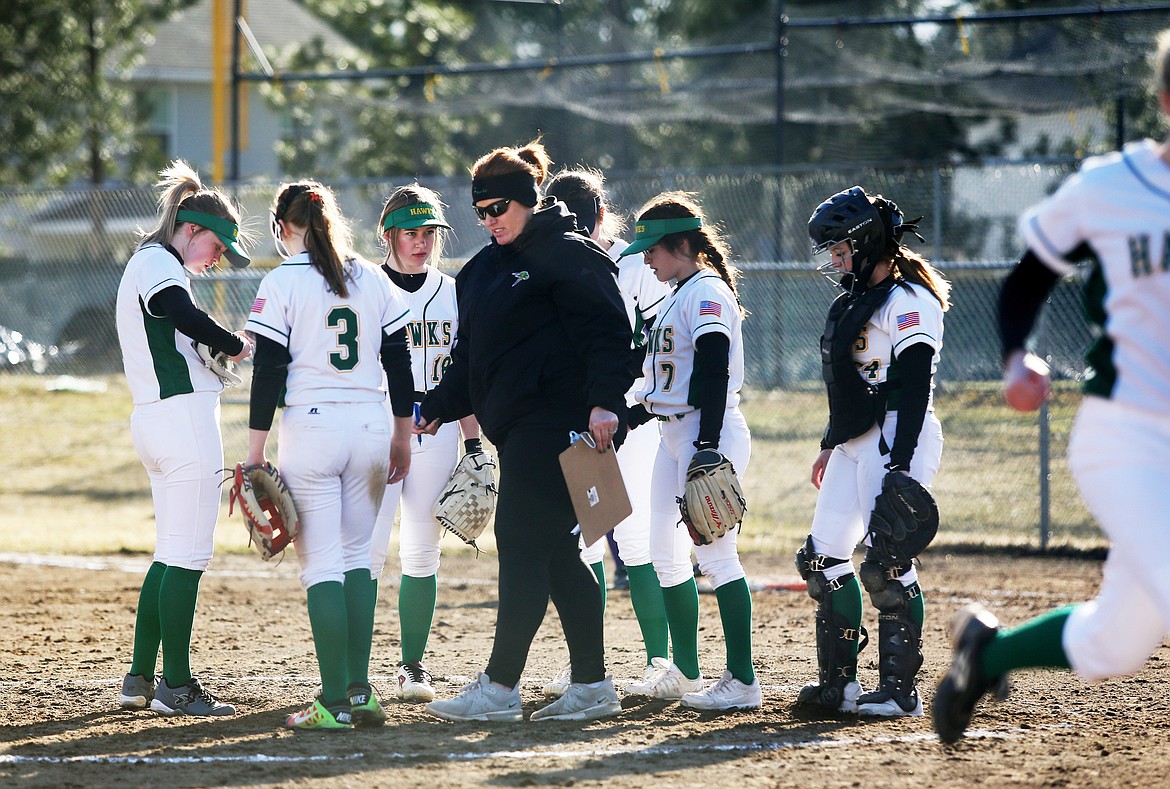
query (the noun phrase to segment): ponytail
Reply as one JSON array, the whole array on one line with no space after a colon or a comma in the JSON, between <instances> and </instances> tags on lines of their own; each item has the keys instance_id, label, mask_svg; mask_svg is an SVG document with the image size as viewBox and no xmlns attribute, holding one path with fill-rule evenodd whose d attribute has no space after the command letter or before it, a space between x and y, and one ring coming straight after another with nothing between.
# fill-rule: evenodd
<instances>
[{"instance_id":1,"label":"ponytail","mask_svg":"<svg viewBox=\"0 0 1170 789\"><path fill-rule=\"evenodd\" d=\"M275 219L306 228L305 245L311 264L326 281L329 291L343 297L348 297L346 261L353 257L350 231L341 213L332 190L315 181L302 181L282 186L273 209Z\"/></svg>"}]
</instances>

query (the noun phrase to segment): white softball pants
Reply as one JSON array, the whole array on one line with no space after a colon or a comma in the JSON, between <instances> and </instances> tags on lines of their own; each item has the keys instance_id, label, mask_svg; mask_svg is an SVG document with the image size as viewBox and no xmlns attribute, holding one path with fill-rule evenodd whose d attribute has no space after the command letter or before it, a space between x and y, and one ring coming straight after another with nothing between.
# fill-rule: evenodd
<instances>
[{"instance_id":1,"label":"white softball pants","mask_svg":"<svg viewBox=\"0 0 1170 789\"><path fill-rule=\"evenodd\" d=\"M1137 672L1164 640L1170 621L1170 577L1165 570L1170 558L1170 415L1145 412L1094 396L1085 396L1070 436L1069 451L1070 470L1089 508L1112 544L1104 565L1102 583L1096 599L1075 607L1063 630L1063 647L1072 667L1084 680L1095 681Z\"/></svg>"},{"instance_id":2,"label":"white softball pants","mask_svg":"<svg viewBox=\"0 0 1170 789\"><path fill-rule=\"evenodd\" d=\"M458 421L442 424L436 435L422 435L421 443L416 436L411 439L411 471L405 479L387 487L377 518L372 544L370 569L373 577L378 578L383 571L394 522L401 503L399 542L399 556L402 574L417 578L424 578L437 574L440 564L440 541L442 527L432 514L433 505L446 485L460 457L460 431Z\"/></svg>"},{"instance_id":3,"label":"white softball pants","mask_svg":"<svg viewBox=\"0 0 1170 789\"><path fill-rule=\"evenodd\" d=\"M737 549L738 530L733 531L705 546L694 546L685 525L680 524L680 512L677 499L683 495L687 468L696 451L693 442L698 438L700 411L694 411L677 420L659 423L661 438L652 473L650 553L661 587L667 588L679 585L694 577L690 556L693 549L702 572L716 588L745 577ZM742 484L746 474L751 453L751 437L746 421L737 406L727 409L720 438L719 451L730 460Z\"/></svg>"},{"instance_id":4,"label":"white softball pants","mask_svg":"<svg viewBox=\"0 0 1170 789\"><path fill-rule=\"evenodd\" d=\"M217 392L197 392L167 398L157 402L135 406L130 419L132 441L150 480L156 525L156 546L153 560L166 565L197 571L205 571L213 555L214 533L220 509L224 462L220 422L220 404Z\"/></svg>"},{"instance_id":5,"label":"white softball pants","mask_svg":"<svg viewBox=\"0 0 1170 789\"><path fill-rule=\"evenodd\" d=\"M814 549L818 554L847 561L824 570L826 579L832 580L855 572L851 559L855 549L865 538L875 499L881 490L889 456L881 454L878 425L874 425L869 431L834 448L827 464L818 495L811 528ZM911 463L910 476L928 488L939 470L943 444L941 424L931 409L926 416ZM881 430L888 446L892 446L897 424L897 411L886 414ZM906 586L918 580L914 566L898 579Z\"/></svg>"},{"instance_id":6,"label":"white softball pants","mask_svg":"<svg viewBox=\"0 0 1170 789\"><path fill-rule=\"evenodd\" d=\"M324 403L313 406L287 406L279 419L279 469L291 492L300 518L301 532L294 544L301 566L300 582L305 589L326 581L344 582L344 572L369 567L373 530L389 472L391 427L383 404L377 403Z\"/></svg>"}]
</instances>

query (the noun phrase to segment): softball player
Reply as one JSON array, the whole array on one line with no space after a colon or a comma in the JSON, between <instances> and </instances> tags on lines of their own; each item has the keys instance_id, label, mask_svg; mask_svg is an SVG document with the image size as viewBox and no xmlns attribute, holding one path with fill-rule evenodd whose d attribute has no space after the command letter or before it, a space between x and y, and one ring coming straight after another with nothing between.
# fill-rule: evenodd
<instances>
[{"instance_id":1,"label":"softball player","mask_svg":"<svg viewBox=\"0 0 1170 789\"><path fill-rule=\"evenodd\" d=\"M820 349L830 408L829 424L812 468L811 482L819 489L810 535L797 554L797 566L817 604L816 633L819 681L800 690L797 703L818 705L831 710L881 716L920 716L923 712L915 681L922 662L921 647L924 604L915 566L890 566L871 547L860 567L860 579L878 612L879 687L864 694L856 676L863 607L861 590L851 557L865 535L874 503L887 473L908 474L927 487L939 469L943 435L932 406L933 375L942 346L943 314L949 307L949 283L923 258L901 243L904 232L917 232L892 202L855 186L828 199L814 210L808 225L815 253L829 251L830 261L821 268L840 273L843 292L831 307Z\"/></svg>"},{"instance_id":2,"label":"softball player","mask_svg":"<svg viewBox=\"0 0 1170 789\"><path fill-rule=\"evenodd\" d=\"M243 332L232 334L195 305L189 276L203 274L225 256L238 268L250 263L239 244L239 214L225 195L203 185L195 171L179 160L160 173L159 219L154 229L142 238L121 279L116 300L116 327L134 408L130 422L134 446L150 478L156 523L156 550L140 591L131 667L122 684L119 704L126 709L150 708L163 714L232 715L234 708L217 700L190 672L190 642L200 580L213 555L213 537L219 510L223 451L219 423L219 395L224 383L201 362L193 343L202 342L240 362L251 354L253 344ZM161 679L154 678L160 643L165 663Z\"/></svg>"},{"instance_id":3,"label":"softball player","mask_svg":"<svg viewBox=\"0 0 1170 789\"><path fill-rule=\"evenodd\" d=\"M635 404L634 394L643 386L640 370L645 353L646 332L671 289L656 278L639 255L620 256L629 245L618 237L625 228L620 216L610 211L605 199L603 175L599 171L580 169L559 172L549 183L546 193L561 200L576 217L578 226L605 250L618 267L618 283L633 329L633 361L639 376L626 395L627 407ZM668 632L662 593L650 557L650 495L651 473L658 444L657 430L645 429L629 433L617 454L619 465L633 508L632 514L614 528L613 534L628 573L631 602L642 632L648 662L642 680L652 677L657 670L654 659L665 661L668 654ZM590 566L598 579L604 611L607 588L603 561L607 541L599 540L589 547L581 543L583 561ZM571 668L567 666L543 689L546 696L562 696L571 681ZM635 683L627 688L627 692L645 692Z\"/></svg>"},{"instance_id":4,"label":"softball player","mask_svg":"<svg viewBox=\"0 0 1170 789\"><path fill-rule=\"evenodd\" d=\"M569 446L570 432L588 429L601 451L623 440L624 395L634 377L629 369L630 332L611 260L594 244L576 232L575 219L554 199L539 196L551 161L538 139L520 148L497 148L479 159L472 168L472 201L493 241L470 260L458 274L460 326L450 368L420 406L422 420L415 430L432 434L440 424L474 413L498 452L499 470L495 531L499 561L499 609L492 652L486 669L455 698L430 702L427 712L448 720L522 720L519 682L530 648L551 599L558 612L572 661L573 681L562 697L530 715L532 720L588 720L617 714L622 708L605 666L602 609L596 578L580 560L574 510L557 457Z\"/></svg>"},{"instance_id":5,"label":"softball player","mask_svg":"<svg viewBox=\"0 0 1170 789\"><path fill-rule=\"evenodd\" d=\"M401 633L401 662L397 671L398 698L412 702L430 702L435 696L429 673L422 662L435 611L442 528L431 512L460 457L459 441L461 428L466 452L480 451L479 426L473 415L441 427L436 436L421 435L411 443L411 473L406 479L388 486L377 518L372 545L371 572L376 583L383 569L394 520L401 504L400 548L401 578L398 604ZM451 347L459 324L454 279L429 265L441 259L441 230L450 229L444 220L440 198L434 191L415 184L398 188L389 197L380 216L381 237L387 246L387 258L382 267L411 309L408 329L413 375L413 399L416 404L440 381L451 358Z\"/></svg>"},{"instance_id":6,"label":"softball player","mask_svg":"<svg viewBox=\"0 0 1170 789\"><path fill-rule=\"evenodd\" d=\"M295 501L302 528L295 542L321 676L321 692L310 706L288 717L287 727L297 729L333 729L381 725L386 716L368 680L376 591L370 572L371 539L386 480L398 483L409 471L413 383L405 335L410 311L389 281L375 266L351 254L348 233L332 192L314 181L283 185L274 203L273 222L278 249L287 258L263 278L245 328L258 337L249 421L248 464L265 463L265 445L281 390L285 406L279 424L280 468ZM383 370L389 383L393 410L393 435L384 404Z\"/></svg>"},{"instance_id":7,"label":"softball player","mask_svg":"<svg viewBox=\"0 0 1170 789\"><path fill-rule=\"evenodd\" d=\"M1028 250L1002 286L1000 318L1005 364L1005 396L1019 410L1035 410L1047 395L1048 375L1023 348L1041 306L1059 278L1074 271L1073 261L1089 259L1085 291L1086 311L1097 332L1088 353L1083 399L1069 441L1069 465L1083 497L1111 542L1098 595L1090 602L1059 608L1005 632L991 613L975 604L960 611L953 621L954 660L933 700L934 727L944 743L958 740L970 722L977 700L988 691L1006 695L1008 672L1029 667L1069 668L1089 682L1136 673L1170 631L1170 578L1164 569L1170 541L1165 517L1170 508L1170 208L1170 140L1147 140L1130 143L1118 152L1089 159L1055 194L1023 214L1019 226ZM1170 118L1170 31L1159 33L1154 69L1162 112Z\"/></svg>"},{"instance_id":8,"label":"softball player","mask_svg":"<svg viewBox=\"0 0 1170 789\"><path fill-rule=\"evenodd\" d=\"M639 253L660 282L675 282L674 291L660 309L650 333L643 371L645 381L635 397L640 405L631 410L631 427L657 418L661 437L652 471L650 555L662 589L674 662L655 656L644 680L630 689L656 698L680 699L683 706L701 710L754 709L762 705L761 689L752 665L750 592L738 555L736 530L706 546L693 546L687 530L679 528L678 498L684 493L687 468L696 450L716 449L730 460L741 478L747 471L752 446L747 423L738 407L744 372L741 326L744 315L736 290L737 271L730 262L730 252L716 230L705 222L701 208L685 192L660 193L645 205L637 217L635 241L621 253L624 257ZM698 662L698 594L690 557L693 548L702 572L714 586L724 631L727 666L720 679L706 688Z\"/></svg>"}]
</instances>

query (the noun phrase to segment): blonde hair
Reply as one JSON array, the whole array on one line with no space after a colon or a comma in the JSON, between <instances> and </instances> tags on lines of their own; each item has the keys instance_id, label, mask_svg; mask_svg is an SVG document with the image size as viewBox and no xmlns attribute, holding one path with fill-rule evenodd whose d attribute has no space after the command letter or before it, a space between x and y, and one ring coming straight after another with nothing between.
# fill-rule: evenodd
<instances>
[{"instance_id":1,"label":"blonde hair","mask_svg":"<svg viewBox=\"0 0 1170 789\"><path fill-rule=\"evenodd\" d=\"M542 143L539 137L520 147L500 147L480 157L469 170L474 178L483 178L502 175L522 171L531 175L535 180L537 187L541 186L546 178L552 165L552 161Z\"/></svg>"},{"instance_id":2,"label":"blonde hair","mask_svg":"<svg viewBox=\"0 0 1170 789\"><path fill-rule=\"evenodd\" d=\"M306 228L305 244L311 263L326 281L330 291L344 297L348 296L345 261L353 258L351 232L341 212L333 192L327 187L313 180L282 184L272 210L276 219Z\"/></svg>"},{"instance_id":3,"label":"blonde hair","mask_svg":"<svg viewBox=\"0 0 1170 789\"><path fill-rule=\"evenodd\" d=\"M889 259L892 275L896 283L916 283L926 288L939 302L944 313L950 308L950 299L951 283L944 278L941 272L930 264L927 259L908 247L899 244Z\"/></svg>"},{"instance_id":4,"label":"blonde hair","mask_svg":"<svg viewBox=\"0 0 1170 789\"><path fill-rule=\"evenodd\" d=\"M663 219L698 218L702 221L702 228L668 234L657 243L676 253L685 241L689 242L691 251L696 255L696 263L717 273L727 285L736 299L741 316L745 317L749 314L740 301L737 284L740 278L740 271L731 263L731 253L726 241L716 227L709 225L692 192L674 191L659 194L646 203L638 212L637 221Z\"/></svg>"},{"instance_id":5,"label":"blonde hair","mask_svg":"<svg viewBox=\"0 0 1170 789\"><path fill-rule=\"evenodd\" d=\"M152 244L166 245L170 243L178 227L177 214L180 210L190 210L212 215L240 225L240 214L230 199L221 192L202 183L197 172L182 160L173 160L168 167L159 172L159 180L154 186L161 191L158 201L158 220L152 231L139 231L140 240L136 249ZM204 232L206 228L196 225L196 232ZM244 228L240 227L240 238L244 239Z\"/></svg>"},{"instance_id":6,"label":"blonde hair","mask_svg":"<svg viewBox=\"0 0 1170 789\"><path fill-rule=\"evenodd\" d=\"M441 222L446 223L443 205L438 193L415 182L395 189L386 200L378 220L379 233L378 238L380 243L387 248L387 261L391 256L398 263L397 240L402 228L392 227L387 231L383 230L385 219L391 212L407 206L422 203L433 206L435 212L434 218ZM431 257L428 263L436 266L441 259L444 228L431 226L436 232ZM389 232L389 241L384 237Z\"/></svg>"},{"instance_id":7,"label":"blonde hair","mask_svg":"<svg viewBox=\"0 0 1170 789\"><path fill-rule=\"evenodd\" d=\"M1159 32L1156 37L1157 48L1154 57L1154 71L1156 79L1156 84L1159 90L1170 93L1170 27Z\"/></svg>"}]
</instances>

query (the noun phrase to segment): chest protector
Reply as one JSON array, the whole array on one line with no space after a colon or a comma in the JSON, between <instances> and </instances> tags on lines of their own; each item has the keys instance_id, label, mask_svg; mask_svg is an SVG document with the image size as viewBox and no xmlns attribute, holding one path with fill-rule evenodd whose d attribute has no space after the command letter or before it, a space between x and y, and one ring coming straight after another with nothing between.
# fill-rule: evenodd
<instances>
[{"instance_id":1,"label":"chest protector","mask_svg":"<svg viewBox=\"0 0 1170 789\"><path fill-rule=\"evenodd\" d=\"M856 296L843 292L831 305L820 345L823 378L827 387L830 412L829 424L822 442L822 447L830 448L863 434L875 424L884 420L886 397L882 387L868 382L858 372L853 355L854 346L864 327L875 311L884 304L894 283L892 277Z\"/></svg>"}]
</instances>

